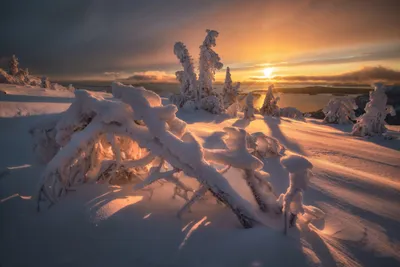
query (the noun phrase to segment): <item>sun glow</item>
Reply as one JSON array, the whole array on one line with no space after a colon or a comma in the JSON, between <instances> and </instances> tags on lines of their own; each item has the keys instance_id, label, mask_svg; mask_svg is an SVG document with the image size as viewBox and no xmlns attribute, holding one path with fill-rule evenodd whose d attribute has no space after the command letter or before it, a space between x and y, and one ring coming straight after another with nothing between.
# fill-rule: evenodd
<instances>
[{"instance_id":1,"label":"sun glow","mask_svg":"<svg viewBox=\"0 0 400 267\"><path fill-rule=\"evenodd\" d=\"M273 74L274 68L270 67L268 68L263 69L264 77L269 79L273 77Z\"/></svg>"}]
</instances>

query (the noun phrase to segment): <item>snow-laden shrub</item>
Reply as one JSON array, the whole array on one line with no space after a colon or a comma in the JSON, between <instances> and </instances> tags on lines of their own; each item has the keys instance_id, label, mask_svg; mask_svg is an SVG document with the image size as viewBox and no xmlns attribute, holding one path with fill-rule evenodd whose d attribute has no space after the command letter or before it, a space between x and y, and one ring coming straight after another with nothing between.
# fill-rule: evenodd
<instances>
[{"instance_id":1,"label":"snow-laden shrub","mask_svg":"<svg viewBox=\"0 0 400 267\"><path fill-rule=\"evenodd\" d=\"M183 106L183 109L186 111L191 112L195 111L197 107L196 108L196 104L195 101L191 100L188 100L188 102L187 100Z\"/></svg>"},{"instance_id":2,"label":"snow-laden shrub","mask_svg":"<svg viewBox=\"0 0 400 267\"><path fill-rule=\"evenodd\" d=\"M41 201L54 203L72 187L81 183L103 179L107 181L118 178L128 179L136 176L134 190L139 190L163 179L176 185L175 193L187 201L179 212L180 215L208 191L222 203L232 210L244 227L249 228L259 223L260 221L252 206L239 195L217 169L212 166L209 162L218 162L232 167L243 167L246 174L246 180L254 193L257 200L261 189L259 180L266 176L257 170L263 167L263 163L249 153L246 146L246 132L239 129L227 129L228 134L236 141L225 150L206 150L192 133L186 127L186 123L176 117L177 108L173 105L163 106L160 97L155 93L140 87L125 86L119 83L113 83L112 90L114 99L106 99L86 91L75 90L76 99L57 123L55 140L62 147L47 165L42 175L38 197L38 208ZM182 173L198 180L202 187L195 191L178 179ZM189 199L189 192L194 192ZM134 153L128 153L132 148Z\"/></svg>"},{"instance_id":3,"label":"snow-laden shrub","mask_svg":"<svg viewBox=\"0 0 400 267\"><path fill-rule=\"evenodd\" d=\"M179 108L183 107L185 103L185 97L181 94L171 94L169 97L169 102L175 105Z\"/></svg>"},{"instance_id":4,"label":"snow-laden shrub","mask_svg":"<svg viewBox=\"0 0 400 267\"><path fill-rule=\"evenodd\" d=\"M395 111L392 106L387 106L387 97L385 93L386 88L383 84L377 83L374 86L374 90L370 92L370 100L367 104L365 108L365 113L358 118L357 119L357 123L353 126L352 135L363 136L372 136L381 135L387 131L385 124L385 119L388 114L395 116Z\"/></svg>"},{"instance_id":5,"label":"snow-laden shrub","mask_svg":"<svg viewBox=\"0 0 400 267\"><path fill-rule=\"evenodd\" d=\"M260 110L260 114L264 115L264 116L268 115L269 116L279 116L280 110L277 104L278 100L279 102L279 97L274 98L276 97L273 94L273 90L274 86L272 85L270 85L267 90L263 105L262 106Z\"/></svg>"},{"instance_id":6,"label":"snow-laden shrub","mask_svg":"<svg viewBox=\"0 0 400 267\"><path fill-rule=\"evenodd\" d=\"M221 100L218 96L214 95L212 95L202 98L200 102L201 108L213 114L219 114L223 113L224 109L222 102L221 104Z\"/></svg>"},{"instance_id":7,"label":"snow-laden shrub","mask_svg":"<svg viewBox=\"0 0 400 267\"><path fill-rule=\"evenodd\" d=\"M227 67L225 80L223 90L223 97L224 107L227 108L233 104L237 101L238 91L239 91L240 83L238 83L235 85L233 85L230 72L230 68L228 67Z\"/></svg>"},{"instance_id":8,"label":"snow-laden shrub","mask_svg":"<svg viewBox=\"0 0 400 267\"><path fill-rule=\"evenodd\" d=\"M43 76L41 79L41 88L50 88L50 82L46 76Z\"/></svg>"},{"instance_id":9,"label":"snow-laden shrub","mask_svg":"<svg viewBox=\"0 0 400 267\"><path fill-rule=\"evenodd\" d=\"M227 108L225 113L231 117L237 117L237 114L239 110L239 104L237 101L233 103Z\"/></svg>"},{"instance_id":10,"label":"snow-laden shrub","mask_svg":"<svg viewBox=\"0 0 400 267\"><path fill-rule=\"evenodd\" d=\"M243 176L253 195L261 211L267 212L270 209L277 211L276 199L273 188L269 181L269 175L261 170L263 166L263 162L253 155L251 145L249 141L251 138L249 134L243 129L234 127L225 127L224 130L227 134L225 142L227 149L212 149L214 150L205 149L205 158L210 161L234 167L243 170Z\"/></svg>"},{"instance_id":11,"label":"snow-laden shrub","mask_svg":"<svg viewBox=\"0 0 400 267\"><path fill-rule=\"evenodd\" d=\"M245 106L243 110L244 114L244 119L249 120L254 120L255 118L255 114L254 116L255 111L254 106L253 95L254 94L250 93L246 96L245 102Z\"/></svg>"},{"instance_id":12,"label":"snow-laden shrub","mask_svg":"<svg viewBox=\"0 0 400 267\"><path fill-rule=\"evenodd\" d=\"M215 79L215 74L216 70L220 70L224 65L220 62L220 57L212 48L216 46L216 39L220 33L214 30L206 30L207 34L204 40L202 45L200 47L199 70L199 83L200 97L202 98L207 97L213 94L213 82Z\"/></svg>"},{"instance_id":13,"label":"snow-laden shrub","mask_svg":"<svg viewBox=\"0 0 400 267\"><path fill-rule=\"evenodd\" d=\"M344 124L352 124L356 118L354 110L358 108L355 102L355 99L350 97L336 97L331 99L326 106L322 110L325 115L324 121L325 123Z\"/></svg>"},{"instance_id":14,"label":"snow-laden shrub","mask_svg":"<svg viewBox=\"0 0 400 267\"><path fill-rule=\"evenodd\" d=\"M0 83L14 84L18 84L14 77L12 76L2 69L0 69Z\"/></svg>"},{"instance_id":15,"label":"snow-laden shrub","mask_svg":"<svg viewBox=\"0 0 400 267\"><path fill-rule=\"evenodd\" d=\"M304 117L302 112L296 108L294 107L283 107L285 108L280 108L279 115L279 116L283 117L292 118L298 120L304 120Z\"/></svg>"},{"instance_id":16,"label":"snow-laden shrub","mask_svg":"<svg viewBox=\"0 0 400 267\"><path fill-rule=\"evenodd\" d=\"M255 155L260 158L263 158L275 156L282 156L284 153L286 149L277 139L272 137L268 136L261 132L257 132L252 134L251 134L248 139L248 146L253 150L254 154Z\"/></svg>"}]
</instances>

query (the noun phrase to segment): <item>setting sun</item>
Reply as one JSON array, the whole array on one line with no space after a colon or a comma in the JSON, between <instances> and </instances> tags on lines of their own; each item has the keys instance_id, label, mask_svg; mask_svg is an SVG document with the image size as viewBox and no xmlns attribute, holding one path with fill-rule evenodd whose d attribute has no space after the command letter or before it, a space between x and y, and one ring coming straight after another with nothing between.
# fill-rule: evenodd
<instances>
[{"instance_id":1,"label":"setting sun","mask_svg":"<svg viewBox=\"0 0 400 267\"><path fill-rule=\"evenodd\" d=\"M270 67L268 68L263 69L264 76L269 79L273 77L272 76L274 68Z\"/></svg>"}]
</instances>

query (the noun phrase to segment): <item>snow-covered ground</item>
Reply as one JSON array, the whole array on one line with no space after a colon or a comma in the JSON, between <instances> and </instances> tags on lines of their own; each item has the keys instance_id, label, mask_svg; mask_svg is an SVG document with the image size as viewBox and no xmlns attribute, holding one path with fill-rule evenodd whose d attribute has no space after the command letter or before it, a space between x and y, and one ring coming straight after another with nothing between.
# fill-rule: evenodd
<instances>
[{"instance_id":1,"label":"snow-covered ground","mask_svg":"<svg viewBox=\"0 0 400 267\"><path fill-rule=\"evenodd\" d=\"M310 189L305 192L304 199L305 204L317 206L327 214L324 224L316 225L316 231L290 228L288 236L283 236L283 222L280 216L265 216L265 226L248 229L243 229L231 211L211 201L195 204L192 213L186 214L180 219L176 217L176 213L184 202L180 199L172 199L173 187L167 184L157 189L151 201L146 192L132 193L131 186L112 186L104 184L86 185L79 187L50 209L37 213L33 198L43 166L36 162L31 148L32 141L28 131L31 126L53 113L57 113L67 109L73 99L73 93L0 84L0 90L5 91L5 95L0 93L0 266L400 266L400 140L364 139L349 136L351 126L324 125L318 120L297 121L291 119L256 116L256 120L249 123L242 119L228 119L221 115L212 115L203 111L191 113L178 112L178 117L186 121L190 130L200 138L205 148L219 148L223 145L219 131L228 126L244 127L249 133L262 132L278 139L290 152L300 154L308 158L314 166ZM264 170L271 174L271 181L278 194L284 192L289 184L288 175L277 158L264 159ZM256 207L248 188L236 170L229 170L225 176L231 185L245 198ZM399 133L399 127L390 127L391 131ZM183 182L194 183L188 179Z\"/></svg>"}]
</instances>

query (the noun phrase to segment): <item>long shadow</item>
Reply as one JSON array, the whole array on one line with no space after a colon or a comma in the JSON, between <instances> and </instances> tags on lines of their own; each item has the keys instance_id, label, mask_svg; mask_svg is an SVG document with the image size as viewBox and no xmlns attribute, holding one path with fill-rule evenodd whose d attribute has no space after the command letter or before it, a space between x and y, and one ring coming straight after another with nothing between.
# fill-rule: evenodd
<instances>
[{"instance_id":1,"label":"long shadow","mask_svg":"<svg viewBox=\"0 0 400 267\"><path fill-rule=\"evenodd\" d=\"M251 121L247 119L238 119L232 126L241 128L245 129L250 123Z\"/></svg>"},{"instance_id":2,"label":"long shadow","mask_svg":"<svg viewBox=\"0 0 400 267\"><path fill-rule=\"evenodd\" d=\"M2 95L0 98L0 102L24 102L35 103L33 102L40 103L71 103L74 101L74 97L69 98L67 97L61 97L41 96L21 95Z\"/></svg>"},{"instance_id":3,"label":"long shadow","mask_svg":"<svg viewBox=\"0 0 400 267\"><path fill-rule=\"evenodd\" d=\"M212 133L212 134L204 139L204 143L203 146L204 148L213 149L226 149L227 147L225 143L222 138L222 137L226 135L226 132L220 131L219 131Z\"/></svg>"},{"instance_id":4,"label":"long shadow","mask_svg":"<svg viewBox=\"0 0 400 267\"><path fill-rule=\"evenodd\" d=\"M395 138L390 140L385 138L381 136L371 137L367 137L363 138L363 137L352 136L351 133L353 125L354 124L341 125L335 124L331 124L323 123L322 121L310 120L309 119L308 123L312 123L318 125L326 126L337 130L342 132L342 134L333 133L336 135L352 137L358 140L362 140L364 141L373 143L377 145L381 146L398 151L400 150L400 137ZM389 135L391 132L389 129L388 131Z\"/></svg>"},{"instance_id":5,"label":"long shadow","mask_svg":"<svg viewBox=\"0 0 400 267\"><path fill-rule=\"evenodd\" d=\"M177 117L183 120L188 124L196 123L197 122L210 123L214 123L218 124L224 121L233 118L226 114L212 114L204 110L198 110L190 112L181 109L176 113Z\"/></svg>"},{"instance_id":6,"label":"long shadow","mask_svg":"<svg viewBox=\"0 0 400 267\"><path fill-rule=\"evenodd\" d=\"M280 118L274 117L265 116L264 119L265 124L270 128L272 137L273 137L279 140L286 148L299 154L306 155L306 153L300 145L293 141L288 139L283 133L280 128L279 123L280 125Z\"/></svg>"}]
</instances>

